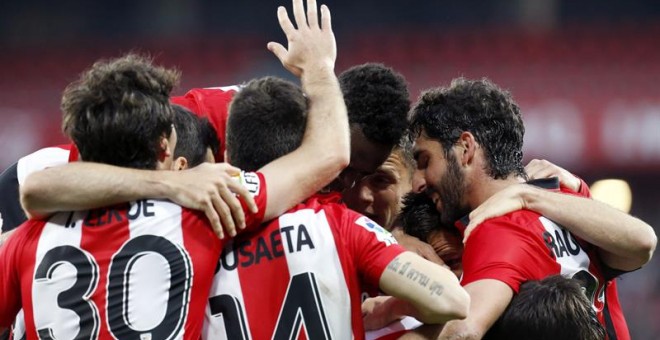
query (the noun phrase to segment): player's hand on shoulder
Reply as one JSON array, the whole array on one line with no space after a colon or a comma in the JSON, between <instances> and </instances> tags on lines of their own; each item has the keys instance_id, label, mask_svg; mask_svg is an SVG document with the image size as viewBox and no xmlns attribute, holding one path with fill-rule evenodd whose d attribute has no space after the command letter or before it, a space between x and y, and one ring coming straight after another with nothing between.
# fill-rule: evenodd
<instances>
[{"instance_id":1,"label":"player's hand on shoulder","mask_svg":"<svg viewBox=\"0 0 660 340\"><path fill-rule=\"evenodd\" d=\"M240 169L225 163L204 163L190 169L174 172L168 172L166 183L169 189L167 197L176 203L187 208L204 211L212 225L215 233L222 239L226 233L235 237L237 228L245 229L245 214L238 197L243 199L252 213L257 213L257 207L253 197L248 190L232 177L240 176Z\"/></svg>"},{"instance_id":2,"label":"player's hand on shoulder","mask_svg":"<svg viewBox=\"0 0 660 340\"><path fill-rule=\"evenodd\" d=\"M559 180L562 186L567 188L575 192L579 192L581 184L581 180L577 177L568 171L546 160L533 159L525 166L525 170L530 180L554 177L558 177Z\"/></svg>"},{"instance_id":3,"label":"player's hand on shoulder","mask_svg":"<svg viewBox=\"0 0 660 340\"><path fill-rule=\"evenodd\" d=\"M523 194L528 190L535 190L530 185L524 184L515 184L509 186L504 189L497 192L476 208L470 212L469 217L470 221L464 233L463 243L465 243L473 231L486 220L492 218L502 216L515 211L528 208Z\"/></svg>"},{"instance_id":4,"label":"player's hand on shoulder","mask_svg":"<svg viewBox=\"0 0 660 340\"><path fill-rule=\"evenodd\" d=\"M392 230L392 234L396 240L398 244L407 250L417 254L423 258L441 266L448 268L442 260L437 254L431 245L405 233L400 227L396 227Z\"/></svg>"},{"instance_id":5,"label":"player's hand on shoulder","mask_svg":"<svg viewBox=\"0 0 660 340\"><path fill-rule=\"evenodd\" d=\"M337 53L335 37L332 31L330 12L326 5L321 5L320 10L321 23L319 18L316 0L307 0L307 9L306 13L302 0L293 0L293 11L296 27L291 21L285 8L280 6L277 12L279 23L287 38L287 47L275 42L269 42L267 46L270 51L274 53L284 66L288 70L298 77L302 77L305 72L318 70L333 71Z\"/></svg>"}]
</instances>

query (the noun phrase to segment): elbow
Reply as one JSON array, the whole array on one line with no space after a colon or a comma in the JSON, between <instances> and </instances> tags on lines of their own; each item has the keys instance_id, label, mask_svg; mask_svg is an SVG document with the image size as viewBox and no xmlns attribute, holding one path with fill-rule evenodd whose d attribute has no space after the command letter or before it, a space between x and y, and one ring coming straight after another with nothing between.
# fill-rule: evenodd
<instances>
[{"instance_id":1,"label":"elbow","mask_svg":"<svg viewBox=\"0 0 660 340\"><path fill-rule=\"evenodd\" d=\"M468 316L468 312L470 305L470 296L465 290L459 287L460 288L453 291L442 299L442 301L437 301L430 306L422 316L424 320L419 320L425 323L430 323L434 324L445 323L452 320L459 320L464 319Z\"/></svg>"},{"instance_id":2,"label":"elbow","mask_svg":"<svg viewBox=\"0 0 660 340\"><path fill-rule=\"evenodd\" d=\"M642 260L644 264L648 263L651 259L655 251L657 244L657 236L652 228L649 227L649 234L641 240L639 245L640 253L640 260Z\"/></svg>"},{"instance_id":3,"label":"elbow","mask_svg":"<svg viewBox=\"0 0 660 340\"><path fill-rule=\"evenodd\" d=\"M41 190L44 186L39 183L39 179L34 176L35 175L30 175L26 180L24 184L20 186L19 191L20 195L20 203L25 213L28 218L38 218L46 214L39 210L39 197L43 196Z\"/></svg>"}]
</instances>

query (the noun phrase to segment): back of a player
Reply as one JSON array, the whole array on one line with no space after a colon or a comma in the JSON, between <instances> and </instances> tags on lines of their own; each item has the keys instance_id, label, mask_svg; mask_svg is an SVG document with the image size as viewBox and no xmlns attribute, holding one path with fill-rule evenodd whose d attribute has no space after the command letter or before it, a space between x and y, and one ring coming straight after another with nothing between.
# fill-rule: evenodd
<instances>
[{"instance_id":1,"label":"back of a player","mask_svg":"<svg viewBox=\"0 0 660 340\"><path fill-rule=\"evenodd\" d=\"M361 289L364 285L375 287L386 265L403 251L388 233L365 217L348 210L344 205L326 202L337 198L315 196L267 225L258 232L240 236L225 247L211 292L203 335L207 339L358 339L364 338L361 310Z\"/></svg>"},{"instance_id":2,"label":"back of a player","mask_svg":"<svg viewBox=\"0 0 660 340\"><path fill-rule=\"evenodd\" d=\"M168 201L156 200L142 200L108 208L79 212L58 213L46 221L28 221L8 242L2 250L0 277L5 281L0 287L0 294L7 305L0 308L0 320L3 325L12 320L17 308L23 307L27 339L195 339L199 338L204 307L221 247L205 218Z\"/></svg>"}]
</instances>

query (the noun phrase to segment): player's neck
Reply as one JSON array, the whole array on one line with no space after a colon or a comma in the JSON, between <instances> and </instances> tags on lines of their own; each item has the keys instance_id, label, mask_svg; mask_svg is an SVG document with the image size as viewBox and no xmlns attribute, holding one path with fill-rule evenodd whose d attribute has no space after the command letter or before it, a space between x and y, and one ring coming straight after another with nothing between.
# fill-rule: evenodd
<instances>
[{"instance_id":1,"label":"player's neck","mask_svg":"<svg viewBox=\"0 0 660 340\"><path fill-rule=\"evenodd\" d=\"M473 182L473 184L470 188L472 192L469 196L470 198L468 203L471 209L474 209L480 205L489 198L496 193L512 185L515 185L526 182L523 177L512 175L504 179L495 179L483 173L478 180Z\"/></svg>"}]
</instances>

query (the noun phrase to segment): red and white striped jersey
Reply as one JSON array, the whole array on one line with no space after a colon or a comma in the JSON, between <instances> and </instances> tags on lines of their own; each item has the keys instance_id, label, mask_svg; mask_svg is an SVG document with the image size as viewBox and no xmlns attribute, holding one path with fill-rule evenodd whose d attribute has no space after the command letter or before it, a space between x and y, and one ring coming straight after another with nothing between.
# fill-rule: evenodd
<instances>
[{"instance_id":1,"label":"red and white striped jersey","mask_svg":"<svg viewBox=\"0 0 660 340\"><path fill-rule=\"evenodd\" d=\"M26 178L32 173L43 170L47 168L66 164L77 159L77 151L72 153L72 148L75 148L73 144L65 144L41 149L19 159L17 163L17 177L19 185L23 185ZM74 159L70 159L73 155Z\"/></svg>"},{"instance_id":2,"label":"red and white striped jersey","mask_svg":"<svg viewBox=\"0 0 660 340\"><path fill-rule=\"evenodd\" d=\"M494 279L509 285L516 294L521 284L529 280L539 280L549 276L559 274L580 281L597 314L607 333L607 339L630 340L629 332L618 300L615 277L623 273L610 268L600 260L597 247L576 237L560 225L534 212L527 210L519 210L499 217L487 220L474 230L465 244L463 256L463 275L460 282L463 286L482 279ZM550 180L533 181L529 183L551 189L559 189L557 178ZM465 219L455 224L462 233L469 220ZM585 187L580 195L589 195L588 191Z\"/></svg>"},{"instance_id":3,"label":"red and white striped jersey","mask_svg":"<svg viewBox=\"0 0 660 340\"><path fill-rule=\"evenodd\" d=\"M366 217L350 210L340 203L338 194L315 196L293 208L258 231L238 236L224 248L210 294L203 334L204 339L363 339L365 335L361 315L361 291L364 286L378 286L381 275L389 262L404 251L396 242L391 234Z\"/></svg>"},{"instance_id":4,"label":"red and white striped jersey","mask_svg":"<svg viewBox=\"0 0 660 340\"><path fill-rule=\"evenodd\" d=\"M27 339L57 339L74 338L109 339L199 339L204 311L221 247L221 241L214 235L206 218L201 213L190 211L168 201L158 200L142 200L106 208L87 211L59 213L44 221L31 220L22 225L0 250L0 326L9 327L22 305Z\"/></svg>"}]
</instances>

